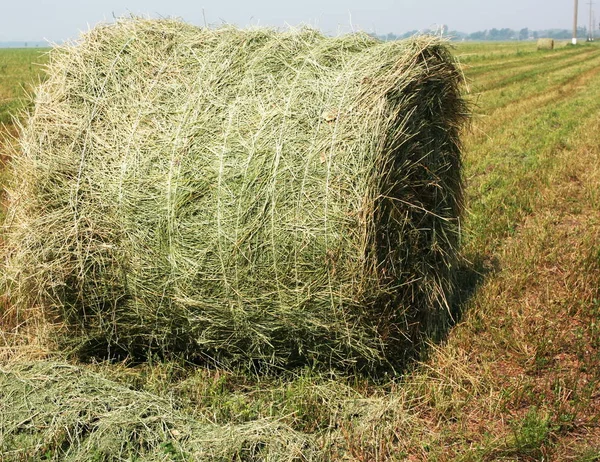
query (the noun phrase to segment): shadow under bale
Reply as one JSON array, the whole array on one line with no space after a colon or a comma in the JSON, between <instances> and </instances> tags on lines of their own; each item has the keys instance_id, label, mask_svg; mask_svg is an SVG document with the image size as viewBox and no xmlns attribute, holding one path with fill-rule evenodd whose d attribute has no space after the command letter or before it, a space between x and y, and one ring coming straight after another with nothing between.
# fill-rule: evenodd
<instances>
[{"instance_id":1,"label":"shadow under bale","mask_svg":"<svg viewBox=\"0 0 600 462\"><path fill-rule=\"evenodd\" d=\"M47 81L37 90L34 110L22 131L20 152L14 155L15 183L12 187L6 275L12 307L27 317L45 316L62 325L62 344L84 355L109 356L183 355L190 359L255 364L321 363L328 366L369 368L397 366L413 356L429 333L449 325L462 205L460 134L468 113L461 95L462 75L444 42L430 36L385 44L362 33L330 39L311 29L283 32L261 29L245 31L230 27L213 30L197 28L177 21L135 19L95 28L75 43L52 50Z\"/></svg>"}]
</instances>

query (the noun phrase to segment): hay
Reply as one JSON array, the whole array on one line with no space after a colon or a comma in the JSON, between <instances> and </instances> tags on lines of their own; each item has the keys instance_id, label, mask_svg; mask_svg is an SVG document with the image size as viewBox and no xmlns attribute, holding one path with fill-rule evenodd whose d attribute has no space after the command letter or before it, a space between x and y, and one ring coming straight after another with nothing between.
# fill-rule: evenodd
<instances>
[{"instance_id":1,"label":"hay","mask_svg":"<svg viewBox=\"0 0 600 462\"><path fill-rule=\"evenodd\" d=\"M8 294L19 319L43 316L65 328L64 340L83 355L116 355L179 354L225 362L238 361L282 364L316 361L343 366L397 363L410 356L425 334L445 328L456 263L461 197L459 134L467 113L460 93L462 78L445 44L432 36L384 44L362 33L330 39L312 30L280 32L269 30L201 29L172 20L127 20L90 30L79 42L52 50L46 82L37 90L34 110L21 136L21 151L12 162L17 182L11 187L7 269Z\"/></svg>"},{"instance_id":2,"label":"hay","mask_svg":"<svg viewBox=\"0 0 600 462\"><path fill-rule=\"evenodd\" d=\"M149 393L133 390L77 367L63 363L47 362L23 362L0 368L0 452L2 460L59 460L63 461L124 460L164 461L181 460L210 461L253 460L271 461L319 460L318 452L309 436L303 435L274 420L259 420L237 425L220 426L201 421L177 409L176 403Z\"/></svg>"},{"instance_id":3,"label":"hay","mask_svg":"<svg viewBox=\"0 0 600 462\"><path fill-rule=\"evenodd\" d=\"M554 40L549 38L542 38L537 40L537 50L553 50L555 45Z\"/></svg>"}]
</instances>

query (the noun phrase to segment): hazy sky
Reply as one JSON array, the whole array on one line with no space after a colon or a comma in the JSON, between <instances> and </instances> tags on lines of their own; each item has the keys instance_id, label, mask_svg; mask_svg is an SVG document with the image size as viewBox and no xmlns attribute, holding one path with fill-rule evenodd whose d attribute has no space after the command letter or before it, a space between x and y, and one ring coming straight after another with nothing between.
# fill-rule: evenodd
<instances>
[{"instance_id":1,"label":"hazy sky","mask_svg":"<svg viewBox=\"0 0 600 462\"><path fill-rule=\"evenodd\" d=\"M283 26L305 23L318 27L328 33L345 32L353 28L383 34L390 32L398 33L433 27L437 24L447 24L451 30L470 32L486 29L508 27L516 30L525 27L532 29L572 28L573 0L355 0L297 0L292 2L271 0L242 1L224 0L125 0L117 2L110 0L3 0L0 12L0 41L60 41L78 36L81 31L100 22L112 21L114 17L129 14L176 17L197 25L207 24L232 23L240 26L253 25ZM587 24L589 6L584 2L579 2L579 25Z\"/></svg>"}]
</instances>

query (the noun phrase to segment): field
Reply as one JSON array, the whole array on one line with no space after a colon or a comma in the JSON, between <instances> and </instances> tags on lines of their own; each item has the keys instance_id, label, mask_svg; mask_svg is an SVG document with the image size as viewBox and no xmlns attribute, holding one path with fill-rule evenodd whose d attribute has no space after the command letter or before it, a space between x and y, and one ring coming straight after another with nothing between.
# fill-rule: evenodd
<instances>
[{"instance_id":1,"label":"field","mask_svg":"<svg viewBox=\"0 0 600 462\"><path fill-rule=\"evenodd\" d=\"M362 377L300 369L267 376L231 370L194 368L184 362L112 363L77 364L40 342L0 329L0 460L252 460L261 457L271 460L379 460L440 461L519 460L600 461L600 143L600 49L597 45L562 46L553 51L536 51L536 43L459 44L454 51L463 65L474 114L470 130L464 134L467 214L464 221L463 252L467 263L461 273L461 301L455 308L456 323L441 343L432 344L424 358L401 376L372 381ZM39 77L45 57L39 50L0 50L0 117L3 133L16 134L11 117L27 106L26 89ZM1 145L4 154L10 138Z\"/></svg>"}]
</instances>

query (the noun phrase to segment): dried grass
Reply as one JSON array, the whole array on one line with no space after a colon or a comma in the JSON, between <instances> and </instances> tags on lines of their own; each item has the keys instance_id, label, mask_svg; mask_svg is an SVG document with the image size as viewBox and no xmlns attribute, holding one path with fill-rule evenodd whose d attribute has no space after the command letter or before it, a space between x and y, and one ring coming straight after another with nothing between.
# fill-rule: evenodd
<instances>
[{"instance_id":1,"label":"dried grass","mask_svg":"<svg viewBox=\"0 0 600 462\"><path fill-rule=\"evenodd\" d=\"M63 363L49 362L20 362L0 367L0 452L2 460L54 460L67 461L122 460L167 461L180 460L211 461L253 460L270 461L297 461L321 460L309 436L303 435L274 420L259 420L239 425L220 426L198 420L193 416L177 409L177 403L145 392L133 390L77 367Z\"/></svg>"},{"instance_id":2,"label":"dried grass","mask_svg":"<svg viewBox=\"0 0 600 462\"><path fill-rule=\"evenodd\" d=\"M76 42L52 50L45 83L37 90L34 109L21 134L20 152L14 154L8 225L6 279L10 316L18 324L39 318L62 328L61 344L84 356L134 356L182 354L188 358L283 365L314 361L341 366L397 365L413 355L424 338L445 329L453 291L462 204L459 135L467 114L461 94L462 76L445 44L432 36L384 44L362 33L330 39L313 30L286 31L197 28L177 21L132 19L97 27Z\"/></svg>"},{"instance_id":3,"label":"dried grass","mask_svg":"<svg viewBox=\"0 0 600 462\"><path fill-rule=\"evenodd\" d=\"M546 38L542 38L537 40L537 50L553 50L555 45L554 39Z\"/></svg>"}]
</instances>

